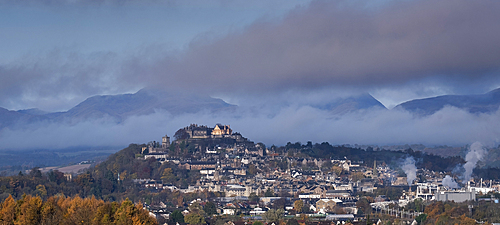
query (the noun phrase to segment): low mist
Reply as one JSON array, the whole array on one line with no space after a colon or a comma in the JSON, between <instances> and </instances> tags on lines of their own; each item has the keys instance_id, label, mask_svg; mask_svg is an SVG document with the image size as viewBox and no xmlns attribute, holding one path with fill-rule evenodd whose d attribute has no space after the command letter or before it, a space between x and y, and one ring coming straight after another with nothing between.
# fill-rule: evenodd
<instances>
[{"instance_id":1,"label":"low mist","mask_svg":"<svg viewBox=\"0 0 500 225\"><path fill-rule=\"evenodd\" d=\"M389 110L377 108L352 112L341 115L335 115L327 110L322 110L308 106L299 106L291 105L272 112L247 109L241 109L234 112L219 112L215 114L204 112L174 116L162 110L149 115L130 117L121 123L117 123L112 119L105 118L90 120L71 125L63 123L40 123L21 128L4 129L0 131L0 148L4 150L42 149L56 149L77 146L125 146L131 143L144 143L154 140L158 141L166 134L172 137L177 130L193 123L203 125L213 126L217 123L229 124L233 130L255 142L262 142L268 145L284 145L288 142L328 142L335 145L350 144L384 145L401 144L448 145L461 146L478 141L487 145L497 144L500 131L499 111L491 114L472 114L460 109L447 107L430 116L424 117L416 117L406 111L393 109Z\"/></svg>"}]
</instances>

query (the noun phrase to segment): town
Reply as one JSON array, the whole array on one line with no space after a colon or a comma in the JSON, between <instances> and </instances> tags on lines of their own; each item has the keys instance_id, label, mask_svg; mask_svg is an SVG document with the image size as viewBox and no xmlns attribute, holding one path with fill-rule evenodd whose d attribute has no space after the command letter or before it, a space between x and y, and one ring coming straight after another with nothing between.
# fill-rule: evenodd
<instances>
[{"instance_id":1,"label":"town","mask_svg":"<svg viewBox=\"0 0 500 225\"><path fill-rule=\"evenodd\" d=\"M381 218L390 218L412 223L419 223L425 221L424 206L434 202L456 202L454 203L485 201L498 203L497 195L500 185L499 180L488 180L469 176L459 184L450 172L436 171L425 168L417 168L414 158L408 156L395 167L391 159L374 159L370 162L350 159L346 154L328 158L312 157L294 149L309 149L313 147L311 141L304 145L287 143L287 151L280 151L276 146L268 147L261 143L254 143L231 129L229 125L217 124L213 127L193 124L177 131L172 142L167 135L163 137L161 143L153 141L146 145L139 156L143 160L150 160L154 159L163 164L167 163L174 164L180 168L199 173L195 185L175 186L167 179L133 179L134 182L152 190L168 190L181 193L218 193L212 198L192 200L191 204L202 204L213 203L219 215L239 215L246 219L276 221L268 218L278 212L287 217L303 221L305 217L325 221L333 221L339 223L362 221L368 220L370 214L377 215ZM166 220L171 219L172 210L161 200L147 206L151 213ZM189 209L181 208L185 216L190 213ZM469 203L470 214L474 209Z\"/></svg>"}]
</instances>

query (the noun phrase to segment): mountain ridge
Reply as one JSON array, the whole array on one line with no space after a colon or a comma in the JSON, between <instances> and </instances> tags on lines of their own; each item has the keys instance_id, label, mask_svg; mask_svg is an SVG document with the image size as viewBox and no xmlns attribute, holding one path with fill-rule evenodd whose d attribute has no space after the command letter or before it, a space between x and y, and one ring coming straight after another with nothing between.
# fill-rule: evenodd
<instances>
[{"instance_id":1,"label":"mountain ridge","mask_svg":"<svg viewBox=\"0 0 500 225\"><path fill-rule=\"evenodd\" d=\"M76 123L90 119L96 119L106 117L114 119L118 123L122 122L130 116L138 116L151 114L158 110L163 110L168 112L173 115L185 113L194 113L206 110L210 112L216 112L222 110L230 110L235 108L235 106L227 103L220 99L214 98L207 96L185 93L170 93L166 91L142 89L137 92L132 94L102 95L98 95L90 97L68 110L61 112L46 112L35 108L15 111L0 107L0 128L12 127L16 125L24 125L36 122L46 122L50 123L57 122L65 122Z\"/></svg>"},{"instance_id":2,"label":"mountain ridge","mask_svg":"<svg viewBox=\"0 0 500 225\"><path fill-rule=\"evenodd\" d=\"M426 116L431 115L440 110L446 106L450 106L465 110L471 113L489 113L494 112L498 110L500 106L500 88L498 88L483 94L467 95L443 95L429 98L417 99L412 100L399 104L395 108L403 109L418 115L422 116Z\"/></svg>"}]
</instances>

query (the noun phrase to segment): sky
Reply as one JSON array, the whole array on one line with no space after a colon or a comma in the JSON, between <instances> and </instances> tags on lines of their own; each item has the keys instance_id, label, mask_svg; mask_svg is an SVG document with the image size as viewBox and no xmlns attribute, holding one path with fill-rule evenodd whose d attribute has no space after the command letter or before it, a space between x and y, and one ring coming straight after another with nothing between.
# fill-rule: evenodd
<instances>
[{"instance_id":1,"label":"sky","mask_svg":"<svg viewBox=\"0 0 500 225\"><path fill-rule=\"evenodd\" d=\"M465 0L416 0L394 1L341 0L331 1L293 0L255 1L233 0L148 0L144 1L126 0L32 0L18 1L0 0L0 107L12 110L38 108L47 111L66 111L92 95L132 93L149 86L170 89L189 89L215 97L237 105L271 105L276 101L327 101L334 97L369 93L388 108L409 100L448 94L481 94L500 87L500 13L500 2L492 0L471 1ZM485 139L488 143L497 143L496 115L471 115L456 109L446 109L433 117L415 119L411 115L396 112L348 115L333 122L312 119L330 117L314 109L293 105L289 108L273 114L278 116L269 121L267 116L258 115L247 119L229 121L258 138L267 138L250 124L269 124L269 130L285 127L299 129L308 125L312 131L318 126L341 137L337 143L409 143L426 142L432 144L452 143L463 144ZM272 140L267 143L282 143L289 139L308 139L291 133ZM13 140L24 131L5 131L0 140ZM41 138L51 134L38 129L29 134ZM205 118L200 124L210 124L222 118ZM327 134L308 138L320 141L330 138ZM457 129L455 123L462 124L469 123L469 127ZM176 129L185 125L169 122ZM192 118L185 117L181 122L188 124ZM82 127L98 124L103 123L93 121ZM408 135L401 130L416 130ZM66 127L59 130L60 134L66 134ZM452 117L443 122L442 115ZM471 136L470 129L477 130L476 134ZM378 130L392 128L374 135ZM346 130L339 133L338 126ZM357 134L364 135L361 142Z\"/></svg>"}]
</instances>

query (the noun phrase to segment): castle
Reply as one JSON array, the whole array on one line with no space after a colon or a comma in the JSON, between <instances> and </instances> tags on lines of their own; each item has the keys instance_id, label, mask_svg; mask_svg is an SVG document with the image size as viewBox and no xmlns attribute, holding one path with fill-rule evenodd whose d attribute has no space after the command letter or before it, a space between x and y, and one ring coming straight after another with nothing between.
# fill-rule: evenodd
<instances>
[{"instance_id":1,"label":"castle","mask_svg":"<svg viewBox=\"0 0 500 225\"><path fill-rule=\"evenodd\" d=\"M188 143L192 143L198 146L198 144L208 141L213 144L222 143L226 144L247 143L251 143L239 133L233 132L229 125L216 124L213 128L204 125L190 124L192 125L179 129L176 133L176 140L172 142L178 144L183 141ZM148 146L143 148L143 153L147 148L150 153L158 153L165 152L171 146L170 138L167 134L162 138L161 147L160 143L154 142L149 143Z\"/></svg>"},{"instance_id":2,"label":"castle","mask_svg":"<svg viewBox=\"0 0 500 225\"><path fill-rule=\"evenodd\" d=\"M232 130L229 125L216 124L213 128L203 125L192 124L189 126L185 127L178 130L174 136L176 140L172 142L178 144L183 142L188 143L194 144L197 148L203 146L211 148L215 146L226 146L230 145L232 146L237 144L253 146L253 142L249 141L239 133Z\"/></svg>"},{"instance_id":3,"label":"castle","mask_svg":"<svg viewBox=\"0 0 500 225\"><path fill-rule=\"evenodd\" d=\"M195 124L191 124L190 126L183 128L185 132L189 135L189 139L198 139L219 138L227 137L229 138L233 138L233 135L232 130L229 125L216 124L214 128L210 128L206 126L199 126ZM237 135L237 133L234 134Z\"/></svg>"}]
</instances>

